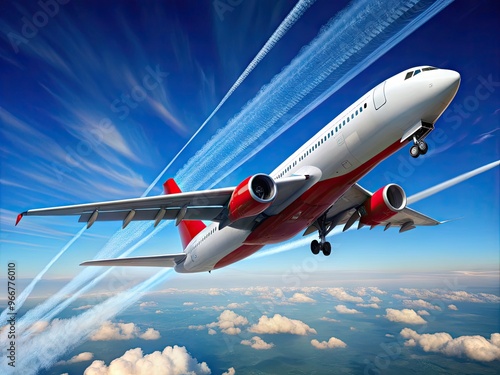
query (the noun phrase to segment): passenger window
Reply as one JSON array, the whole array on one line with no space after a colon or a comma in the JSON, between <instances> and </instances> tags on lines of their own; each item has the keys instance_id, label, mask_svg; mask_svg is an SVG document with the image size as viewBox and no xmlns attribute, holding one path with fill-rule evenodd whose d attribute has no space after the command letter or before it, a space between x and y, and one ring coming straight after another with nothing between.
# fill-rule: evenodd
<instances>
[{"instance_id":1,"label":"passenger window","mask_svg":"<svg viewBox=\"0 0 500 375\"><path fill-rule=\"evenodd\" d=\"M357 117L358 113L358 110L356 110L355 114Z\"/></svg>"},{"instance_id":2,"label":"passenger window","mask_svg":"<svg viewBox=\"0 0 500 375\"><path fill-rule=\"evenodd\" d=\"M365 110L367 107L367 103L365 103L364 106Z\"/></svg>"}]
</instances>

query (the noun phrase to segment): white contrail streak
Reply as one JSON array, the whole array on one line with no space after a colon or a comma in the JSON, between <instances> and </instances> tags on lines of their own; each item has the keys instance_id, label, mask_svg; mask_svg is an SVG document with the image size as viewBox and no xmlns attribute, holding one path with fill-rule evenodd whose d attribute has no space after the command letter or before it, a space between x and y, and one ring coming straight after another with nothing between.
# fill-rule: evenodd
<instances>
[{"instance_id":1,"label":"white contrail streak","mask_svg":"<svg viewBox=\"0 0 500 375\"><path fill-rule=\"evenodd\" d=\"M146 196L185 149L253 70L264 58L302 15L316 0L300 0L283 21L233 85L210 115L171 161L150 185L141 196ZM31 325L42 317L51 318L61 311L80 295L94 285L105 276L100 269L85 269L66 286L44 303L29 311L20 321L18 329L21 331ZM119 231L110 239L102 250L94 258L107 258L112 256L132 242L142 237L145 231L151 228L150 223L131 223L128 231ZM122 255L128 254L151 238L153 234L165 227L166 223L162 223L157 229L141 240L134 246ZM80 232L49 264L48 269L81 234ZM36 279L30 284L31 289L27 290L26 298L46 271L45 268ZM22 306L22 302L17 304L18 308ZM65 299L67 295L71 295L69 299ZM86 286L77 291L82 285ZM92 280L89 284L86 280Z\"/></svg>"},{"instance_id":2,"label":"white contrail streak","mask_svg":"<svg viewBox=\"0 0 500 375\"><path fill-rule=\"evenodd\" d=\"M172 269L163 269L148 279L142 282L129 290L120 293L110 298L82 314L69 319L54 320L49 327L38 335L34 335L17 342L18 354L18 362L13 372L20 374L36 374L42 369L48 369L55 363L61 354L74 348L85 341L103 322L112 318L139 300L145 292L163 283L172 274ZM8 371L9 367L4 367Z\"/></svg>"},{"instance_id":3,"label":"white contrail streak","mask_svg":"<svg viewBox=\"0 0 500 375\"><path fill-rule=\"evenodd\" d=\"M218 111L227 100L242 83L253 70L272 49L277 43L295 23L302 15L316 0L299 0L295 6L286 17L271 36L247 67L208 117L191 137L187 142L162 171L145 191L142 196L146 196L158 182L166 172L199 133Z\"/></svg>"},{"instance_id":4,"label":"white contrail streak","mask_svg":"<svg viewBox=\"0 0 500 375\"><path fill-rule=\"evenodd\" d=\"M16 306L17 312L21 306L22 306L37 284L49 269L65 252L85 231L86 227L83 227L51 260L36 276L29 284L19 295L16 299ZM7 317L8 309L5 309L0 316L0 326L4 325L7 321Z\"/></svg>"},{"instance_id":5,"label":"white contrail streak","mask_svg":"<svg viewBox=\"0 0 500 375\"><path fill-rule=\"evenodd\" d=\"M206 183L214 174L218 176L218 182L266 146L374 61L440 11L454 0L439 0L431 4L425 1L411 0L394 1L388 9L386 1L360 0L354 2L332 19L320 32L317 37L294 58L291 63L275 76L269 84L263 87L255 97L197 152L197 158L188 161L178 174L186 177L188 183ZM242 155L251 145L253 149Z\"/></svg>"},{"instance_id":6,"label":"white contrail streak","mask_svg":"<svg viewBox=\"0 0 500 375\"><path fill-rule=\"evenodd\" d=\"M421 200L429 197L453 186L457 184L487 171L499 165L500 164L500 160L488 164L472 171L468 172L449 180L435 186L413 195L407 199L407 204L409 205L417 202Z\"/></svg>"},{"instance_id":7,"label":"white contrail streak","mask_svg":"<svg viewBox=\"0 0 500 375\"><path fill-rule=\"evenodd\" d=\"M252 145L264 142L275 134L279 134L292 125L294 121L285 121L285 126L280 123L286 116L292 118L303 115L311 102L317 100L338 81L342 82L346 74L350 74L371 56L377 58L375 51L380 48L379 53L387 51L391 45L387 43L395 35L407 35L416 28L412 27L406 34L400 34L408 25L412 25L416 19L420 19L419 25L436 13L425 12L431 4L425 1L413 0L394 1L388 9L384 1L359 0L352 3L326 26L319 35L308 47L304 48L296 59L267 85L259 93L251 102L220 131L177 173L184 188L191 190L213 181L214 176L221 176L221 169L232 170L235 159L244 159L246 149ZM152 225L132 223L122 237L118 233L108 241L106 253L110 256L127 247L130 242L138 239ZM56 358L72 346L71 342L83 339L76 324L75 331L66 342L63 337L66 332L49 329L45 334L45 340L56 341L60 339L66 346L50 346L50 358ZM71 282L71 287L65 289L65 294L72 293L92 279L95 273L87 273L79 278L82 273ZM42 357L32 346L31 355L26 354L26 365L34 366L35 370L46 365ZM61 296L43 307L44 314L33 314L24 324L34 323L33 319L47 314L65 298ZM120 299L113 311L117 311L127 303ZM451 2L438 0L433 4L441 4L439 10ZM147 290L152 284L145 281L143 289ZM161 282L165 277L159 276L156 282ZM99 318L95 316L94 327ZM95 310L93 315L98 315L99 310ZM153 185L159 181L161 174ZM44 342L36 340L40 345Z\"/></svg>"}]
</instances>

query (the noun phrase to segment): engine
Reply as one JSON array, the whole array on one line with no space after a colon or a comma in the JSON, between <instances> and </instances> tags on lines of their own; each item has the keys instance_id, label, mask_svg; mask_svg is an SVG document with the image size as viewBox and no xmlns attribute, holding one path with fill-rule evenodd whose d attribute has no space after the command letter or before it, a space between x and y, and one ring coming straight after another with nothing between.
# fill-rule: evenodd
<instances>
[{"instance_id":1,"label":"engine","mask_svg":"<svg viewBox=\"0 0 500 375\"><path fill-rule=\"evenodd\" d=\"M257 215L261 213L269 207L276 197L277 189L275 182L270 176L263 174L257 174L247 178L236 187L230 199L228 216L230 221L234 222L240 219Z\"/></svg>"},{"instance_id":2,"label":"engine","mask_svg":"<svg viewBox=\"0 0 500 375\"><path fill-rule=\"evenodd\" d=\"M377 225L389 219L405 208L407 201L405 192L401 187L395 184L389 184L384 187L376 191L364 204L360 210L361 214L360 223L364 225L371 225L369 226Z\"/></svg>"}]
</instances>

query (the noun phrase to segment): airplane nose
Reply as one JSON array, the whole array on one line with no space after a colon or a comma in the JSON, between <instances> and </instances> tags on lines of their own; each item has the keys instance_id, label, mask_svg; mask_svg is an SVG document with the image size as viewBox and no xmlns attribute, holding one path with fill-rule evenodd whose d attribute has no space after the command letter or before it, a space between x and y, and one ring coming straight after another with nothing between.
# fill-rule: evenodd
<instances>
[{"instance_id":1,"label":"airplane nose","mask_svg":"<svg viewBox=\"0 0 500 375\"><path fill-rule=\"evenodd\" d=\"M439 76L435 79L435 84L440 93L440 102L447 105L450 103L455 96L458 90L460 84L461 78L459 73L455 71L451 70L439 70Z\"/></svg>"}]
</instances>

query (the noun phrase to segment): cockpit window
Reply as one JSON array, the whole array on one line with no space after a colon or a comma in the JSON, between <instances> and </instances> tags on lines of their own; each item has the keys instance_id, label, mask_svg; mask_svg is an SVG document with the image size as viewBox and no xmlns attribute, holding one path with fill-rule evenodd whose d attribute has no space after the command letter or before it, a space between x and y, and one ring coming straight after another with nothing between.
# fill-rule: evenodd
<instances>
[{"instance_id":1,"label":"cockpit window","mask_svg":"<svg viewBox=\"0 0 500 375\"><path fill-rule=\"evenodd\" d=\"M436 70L439 68L431 67L425 67L425 68L414 70L416 71L411 71L406 74L405 79L406 80L422 72L434 70Z\"/></svg>"}]
</instances>

